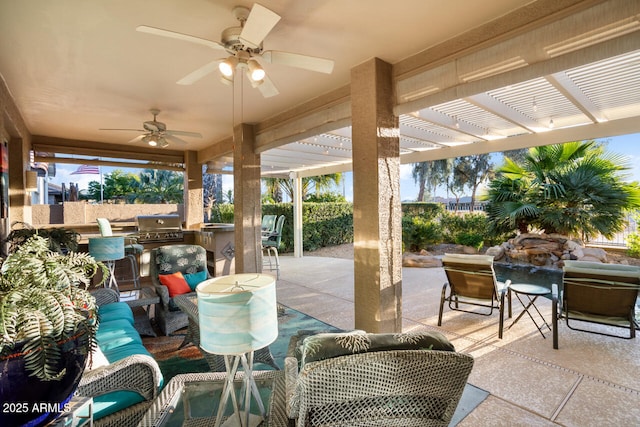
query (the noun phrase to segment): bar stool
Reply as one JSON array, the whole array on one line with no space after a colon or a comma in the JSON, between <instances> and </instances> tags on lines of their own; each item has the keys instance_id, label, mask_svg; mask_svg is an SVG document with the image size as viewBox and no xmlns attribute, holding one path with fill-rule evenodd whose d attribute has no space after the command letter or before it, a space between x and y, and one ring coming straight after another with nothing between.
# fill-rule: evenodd
<instances>
[{"instance_id":1,"label":"bar stool","mask_svg":"<svg viewBox=\"0 0 640 427\"><path fill-rule=\"evenodd\" d=\"M280 267L278 249L280 245L282 236L282 231L286 216L282 215L278 217L275 228L272 232L263 234L262 239L263 261L263 268L268 267L270 271L276 271L276 278L279 279L280 275Z\"/></svg>"},{"instance_id":2,"label":"bar stool","mask_svg":"<svg viewBox=\"0 0 640 427\"><path fill-rule=\"evenodd\" d=\"M112 288L119 292L118 284L114 273L115 271L115 261L125 258L124 245L124 237L113 237L101 237L89 238L89 242L88 246L90 255L97 261L103 262L107 267L109 271L109 278L104 284L104 288Z\"/></svg>"},{"instance_id":3,"label":"bar stool","mask_svg":"<svg viewBox=\"0 0 640 427\"><path fill-rule=\"evenodd\" d=\"M144 249L143 245L135 243L135 236L120 236L130 241L124 245L125 257L129 260L131 275L132 275L131 279L126 279L133 282L135 290L141 288L138 258L142 253ZM113 232L109 220L105 218L98 218L96 219L102 237L113 237ZM114 270L115 272L115 265Z\"/></svg>"}]
</instances>

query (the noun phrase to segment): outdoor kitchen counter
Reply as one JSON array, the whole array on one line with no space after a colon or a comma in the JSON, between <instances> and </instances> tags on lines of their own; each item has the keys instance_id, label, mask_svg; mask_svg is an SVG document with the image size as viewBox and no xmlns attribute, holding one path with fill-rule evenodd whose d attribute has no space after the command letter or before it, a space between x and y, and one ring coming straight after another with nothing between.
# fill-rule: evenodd
<instances>
[{"instance_id":1,"label":"outdoor kitchen counter","mask_svg":"<svg viewBox=\"0 0 640 427\"><path fill-rule=\"evenodd\" d=\"M87 231L87 232L80 231L72 227L64 227L67 228L72 228L79 232L81 236L79 241L80 245L84 245L88 244L88 239L95 237L101 237L101 234L96 230ZM184 236L185 242L164 242L165 244L169 244L176 243L174 244L191 243L193 240L193 235L199 230L182 230ZM138 235L137 230L126 230L118 231L116 228L114 231L114 236L135 237ZM146 245L145 242L141 244ZM158 245L153 246L157 247Z\"/></svg>"}]
</instances>

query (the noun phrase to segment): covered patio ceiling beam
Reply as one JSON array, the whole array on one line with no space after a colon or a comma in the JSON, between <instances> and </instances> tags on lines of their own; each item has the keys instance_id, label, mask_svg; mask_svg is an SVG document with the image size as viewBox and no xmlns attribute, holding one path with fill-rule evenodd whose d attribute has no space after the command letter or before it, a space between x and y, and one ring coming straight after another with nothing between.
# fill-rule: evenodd
<instances>
[{"instance_id":1,"label":"covered patio ceiling beam","mask_svg":"<svg viewBox=\"0 0 640 427\"><path fill-rule=\"evenodd\" d=\"M347 158L351 159L351 149L347 149L343 148L326 146L317 146L311 145L301 142L296 142L283 147L271 150L263 154L267 156L275 155L295 158L301 156L320 156L320 159L324 158L327 149L333 156Z\"/></svg>"},{"instance_id":2,"label":"covered patio ceiling beam","mask_svg":"<svg viewBox=\"0 0 640 427\"><path fill-rule=\"evenodd\" d=\"M427 144L432 144L442 146L446 146L446 142L453 143L457 141L446 134L438 134L429 130L423 129L419 129L403 121L402 115L400 118L400 131L401 137L404 136L418 140L423 141Z\"/></svg>"},{"instance_id":3,"label":"covered patio ceiling beam","mask_svg":"<svg viewBox=\"0 0 640 427\"><path fill-rule=\"evenodd\" d=\"M271 155L266 155L262 162L265 166L270 165L290 165L295 168L304 167L304 165L311 165L320 163L322 164L326 164L334 162L348 161L352 160L350 156L338 157L329 157L326 155L306 155L302 156L280 155L275 153Z\"/></svg>"},{"instance_id":4,"label":"covered patio ceiling beam","mask_svg":"<svg viewBox=\"0 0 640 427\"><path fill-rule=\"evenodd\" d=\"M547 81L551 84L570 101L594 123L607 121L607 118L604 114L576 85L564 72L561 72L546 76Z\"/></svg>"},{"instance_id":5,"label":"covered patio ceiling beam","mask_svg":"<svg viewBox=\"0 0 640 427\"><path fill-rule=\"evenodd\" d=\"M636 133L640 133L640 121L635 117L628 118L581 126L558 129L551 132L537 133L516 136L484 143L477 143L460 145L453 147L411 153L401 156L401 164L424 162L471 155L491 153L573 141L588 140Z\"/></svg>"},{"instance_id":6,"label":"covered patio ceiling beam","mask_svg":"<svg viewBox=\"0 0 640 427\"><path fill-rule=\"evenodd\" d=\"M458 84L433 94L397 105L393 111L398 115L407 114L458 99L466 98L510 85L514 85L541 77L549 76L570 69L596 62L635 51L640 49L640 38L637 32L628 34L555 57L523 67L481 79Z\"/></svg>"},{"instance_id":7,"label":"covered patio ceiling beam","mask_svg":"<svg viewBox=\"0 0 640 427\"><path fill-rule=\"evenodd\" d=\"M419 109L417 113L413 115L416 119L432 123L445 128L450 129L456 132L468 135L481 140L486 141L486 139L480 136L486 134L486 129L469 122L459 120L457 117L453 117L438 111L431 108Z\"/></svg>"},{"instance_id":8,"label":"covered patio ceiling beam","mask_svg":"<svg viewBox=\"0 0 640 427\"><path fill-rule=\"evenodd\" d=\"M486 93L482 93L464 99L471 104L488 111L504 119L530 133L538 131L542 127L537 121L530 117L494 98Z\"/></svg>"}]
</instances>

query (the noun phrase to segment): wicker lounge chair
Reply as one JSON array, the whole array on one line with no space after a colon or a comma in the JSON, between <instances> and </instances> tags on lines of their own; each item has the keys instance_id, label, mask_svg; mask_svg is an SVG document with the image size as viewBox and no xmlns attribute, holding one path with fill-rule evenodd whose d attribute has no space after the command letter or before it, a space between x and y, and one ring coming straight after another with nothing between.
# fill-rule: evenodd
<instances>
[{"instance_id":1,"label":"wicker lounge chair","mask_svg":"<svg viewBox=\"0 0 640 427\"><path fill-rule=\"evenodd\" d=\"M493 257L481 255L445 254L442 260L444 268L448 281L443 285L441 297L438 321L438 326L441 326L444 306L447 301L450 309L468 312L476 314L491 315L494 309L499 309L499 338L502 338L503 333L505 296L508 303L508 316L512 317L511 296L508 291L510 279L504 283L497 281L493 265ZM464 304L490 308L489 313L459 309L459 304ZM451 288L449 296L445 296L447 287Z\"/></svg>"},{"instance_id":2,"label":"wicker lounge chair","mask_svg":"<svg viewBox=\"0 0 640 427\"><path fill-rule=\"evenodd\" d=\"M635 316L635 307L640 287L640 268L632 266L572 261L566 261L563 270L563 288L560 293L557 284L552 284L552 303L553 345L554 349L558 349L558 323L559 319L565 319L568 327L575 330L628 339L635 338L635 331L638 326ZM616 335L593 329L583 329L575 326L576 322L601 324L623 328L629 331L629 336Z\"/></svg>"},{"instance_id":3,"label":"wicker lounge chair","mask_svg":"<svg viewBox=\"0 0 640 427\"><path fill-rule=\"evenodd\" d=\"M336 334L320 334L305 338L301 346L297 341L298 336L293 336L285 363L288 415L298 426L448 426L461 397L473 364L473 358L469 355L455 352L452 345L439 333L421 334L366 334L361 331L356 333ZM333 343L346 343L352 347L343 352ZM309 349L317 351L313 357L306 357ZM448 349L444 350L431 350L427 347ZM329 350L324 354L322 348Z\"/></svg>"},{"instance_id":4,"label":"wicker lounge chair","mask_svg":"<svg viewBox=\"0 0 640 427\"><path fill-rule=\"evenodd\" d=\"M170 296L168 288L160 282L159 274L170 274L179 272L185 274L194 274L203 273L206 279L210 278L206 265L206 252L204 248L198 245L166 245L154 249L150 251L149 275L160 298L160 303L156 307L156 319L163 334L168 335L189 325L188 316L177 307ZM187 336L183 345L192 338Z\"/></svg>"}]
</instances>

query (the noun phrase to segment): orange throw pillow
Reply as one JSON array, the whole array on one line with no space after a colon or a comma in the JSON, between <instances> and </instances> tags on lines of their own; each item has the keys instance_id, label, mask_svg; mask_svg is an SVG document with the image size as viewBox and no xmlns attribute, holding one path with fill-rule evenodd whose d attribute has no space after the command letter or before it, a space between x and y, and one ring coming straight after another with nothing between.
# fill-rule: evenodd
<instances>
[{"instance_id":1,"label":"orange throw pillow","mask_svg":"<svg viewBox=\"0 0 640 427\"><path fill-rule=\"evenodd\" d=\"M177 273L160 275L158 276L161 283L168 288L169 294L170 297L191 292L190 288L181 272L175 272Z\"/></svg>"}]
</instances>

